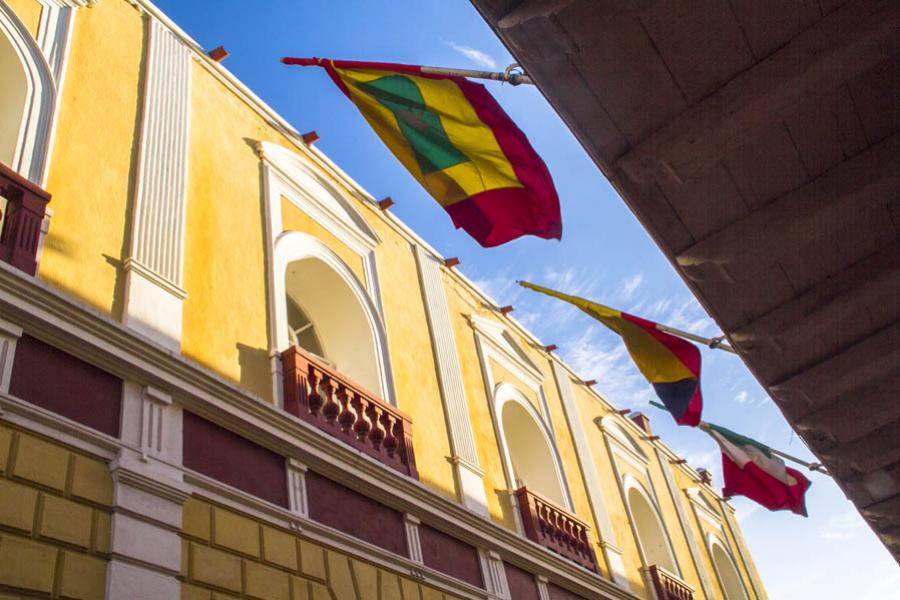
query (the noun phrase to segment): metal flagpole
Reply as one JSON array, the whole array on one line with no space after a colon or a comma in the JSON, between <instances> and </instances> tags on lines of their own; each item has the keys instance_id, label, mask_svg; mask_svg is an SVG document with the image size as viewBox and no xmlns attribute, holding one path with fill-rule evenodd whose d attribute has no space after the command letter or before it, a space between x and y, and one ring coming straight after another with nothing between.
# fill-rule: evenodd
<instances>
[{"instance_id":1,"label":"metal flagpole","mask_svg":"<svg viewBox=\"0 0 900 600\"><path fill-rule=\"evenodd\" d=\"M799 458L773 448L766 446L771 453L805 467L811 471L818 472L828 476L832 476L825 469L821 463L813 462L813 463L805 461ZM705 431L709 432L710 430L709 423L705 422L701 422L698 426ZM652 404L659 406L655 403ZM666 408L663 405L662 408Z\"/></svg>"},{"instance_id":2,"label":"metal flagpole","mask_svg":"<svg viewBox=\"0 0 900 600\"><path fill-rule=\"evenodd\" d=\"M514 72L514 69L519 67L518 63L508 66L504 72L499 72L472 70L422 66L420 69L422 73L491 80L505 82L514 86L522 84L526 84L533 85L534 83L530 77L523 73Z\"/></svg>"},{"instance_id":3,"label":"metal flagpole","mask_svg":"<svg viewBox=\"0 0 900 600\"><path fill-rule=\"evenodd\" d=\"M712 349L717 349L736 354L734 348L723 342L725 336L720 336L712 338L707 338L688 332L680 330L661 324L655 323L656 329L682 338L701 343Z\"/></svg>"}]
</instances>

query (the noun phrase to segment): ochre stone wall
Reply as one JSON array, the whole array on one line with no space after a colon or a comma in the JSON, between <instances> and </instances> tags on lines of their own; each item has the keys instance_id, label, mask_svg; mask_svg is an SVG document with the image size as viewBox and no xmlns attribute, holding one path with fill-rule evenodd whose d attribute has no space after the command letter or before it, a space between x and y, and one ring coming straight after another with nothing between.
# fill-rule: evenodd
<instances>
[{"instance_id":1,"label":"ochre stone wall","mask_svg":"<svg viewBox=\"0 0 900 600\"><path fill-rule=\"evenodd\" d=\"M0 595L14 592L80 600L93 600L103 598L109 549L113 484L106 463L32 434L3 425L0 429Z\"/></svg>"},{"instance_id":2,"label":"ochre stone wall","mask_svg":"<svg viewBox=\"0 0 900 600\"><path fill-rule=\"evenodd\" d=\"M207 600L225 598L251 598L263 600L458 600L458 598L366 562L321 545L290 531L274 527L195 496L184 505L182 533L182 600Z\"/></svg>"}]
</instances>

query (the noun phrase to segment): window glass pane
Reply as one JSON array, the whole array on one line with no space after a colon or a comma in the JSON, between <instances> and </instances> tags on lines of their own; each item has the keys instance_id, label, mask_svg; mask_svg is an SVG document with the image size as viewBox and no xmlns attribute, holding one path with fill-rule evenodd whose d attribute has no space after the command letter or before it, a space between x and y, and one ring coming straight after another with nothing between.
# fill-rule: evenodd
<instances>
[{"instance_id":1,"label":"window glass pane","mask_svg":"<svg viewBox=\"0 0 900 600\"><path fill-rule=\"evenodd\" d=\"M323 358L325 357L314 326L308 317L303 311L298 304L288 297L287 302L287 310L289 333L292 342L298 346Z\"/></svg>"}]
</instances>

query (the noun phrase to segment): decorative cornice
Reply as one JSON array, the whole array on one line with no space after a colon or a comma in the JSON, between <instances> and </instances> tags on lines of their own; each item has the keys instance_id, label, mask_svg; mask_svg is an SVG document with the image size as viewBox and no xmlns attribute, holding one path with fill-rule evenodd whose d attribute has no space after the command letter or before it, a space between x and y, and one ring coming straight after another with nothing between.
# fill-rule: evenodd
<instances>
[{"instance_id":1,"label":"decorative cornice","mask_svg":"<svg viewBox=\"0 0 900 600\"><path fill-rule=\"evenodd\" d=\"M136 259L129 257L123 261L122 268L126 271L132 271L139 274L143 277L179 299L184 300L187 298L187 291L151 270Z\"/></svg>"},{"instance_id":2,"label":"decorative cornice","mask_svg":"<svg viewBox=\"0 0 900 600\"><path fill-rule=\"evenodd\" d=\"M152 385L173 395L185 408L285 456L299 458L313 470L401 512L414 514L433 527L448 532L466 543L500 552L508 562L534 573L548 576L587 598L636 599L634 595L537 545L503 526L481 517L454 501L358 452L180 355L117 322L96 310L75 302L45 283L20 273L4 263L0 263L0 311L33 335L69 353L140 385Z\"/></svg>"}]
</instances>

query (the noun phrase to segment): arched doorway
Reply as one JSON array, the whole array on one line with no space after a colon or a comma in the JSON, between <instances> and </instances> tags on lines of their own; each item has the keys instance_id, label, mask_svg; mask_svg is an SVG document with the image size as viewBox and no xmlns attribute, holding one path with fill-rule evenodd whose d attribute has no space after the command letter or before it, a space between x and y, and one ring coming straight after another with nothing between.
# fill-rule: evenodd
<instances>
[{"instance_id":1,"label":"arched doorway","mask_svg":"<svg viewBox=\"0 0 900 600\"><path fill-rule=\"evenodd\" d=\"M323 243L312 235L295 231L283 232L275 241L271 287L272 292L271 339L272 349L280 353L295 344L321 358L327 364L360 386L390 403L395 404L388 368L387 347L383 324L376 308L366 289L347 264Z\"/></svg>"},{"instance_id":2,"label":"arched doorway","mask_svg":"<svg viewBox=\"0 0 900 600\"><path fill-rule=\"evenodd\" d=\"M287 334L291 342L320 357L329 365L370 391L379 393L381 388L375 341L366 313L350 287L338 273L322 260L315 258L308 258L288 263L285 275L286 315Z\"/></svg>"},{"instance_id":3,"label":"arched doorway","mask_svg":"<svg viewBox=\"0 0 900 600\"><path fill-rule=\"evenodd\" d=\"M663 526L656 509L646 494L636 483L627 487L627 501L634 527L636 531L642 556L647 567L656 565L674 574L679 573Z\"/></svg>"},{"instance_id":4,"label":"arched doorway","mask_svg":"<svg viewBox=\"0 0 900 600\"><path fill-rule=\"evenodd\" d=\"M725 600L747 600L748 597L745 590L739 573L731 557L718 539L712 538L710 542L710 548L715 569L725 596Z\"/></svg>"}]
</instances>

